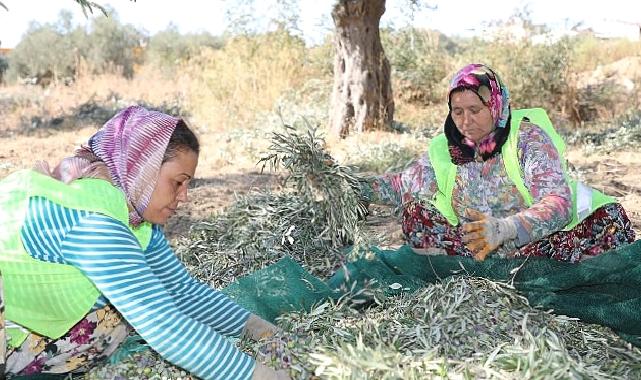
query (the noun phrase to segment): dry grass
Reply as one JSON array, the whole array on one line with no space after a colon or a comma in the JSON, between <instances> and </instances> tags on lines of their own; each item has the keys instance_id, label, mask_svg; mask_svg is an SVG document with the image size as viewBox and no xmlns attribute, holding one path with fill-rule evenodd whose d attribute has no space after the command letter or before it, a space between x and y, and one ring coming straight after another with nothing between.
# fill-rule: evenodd
<instances>
[{"instance_id":1,"label":"dry grass","mask_svg":"<svg viewBox=\"0 0 641 380\"><path fill-rule=\"evenodd\" d=\"M277 32L254 38L239 37L232 39L222 50L206 50L186 67L180 79L194 84L189 95L190 102L199 121L212 129L226 129L232 126L241 128L253 122L257 113L271 110L277 100L285 93L301 87L306 81L316 76L306 64L306 49L303 42L284 33Z\"/></svg>"},{"instance_id":2,"label":"dry grass","mask_svg":"<svg viewBox=\"0 0 641 380\"><path fill-rule=\"evenodd\" d=\"M573 67L577 72L581 72L596 69L598 66L616 61L632 56L641 57L641 43L624 39L610 40L605 40L590 36L586 36L577 43L574 49L574 57Z\"/></svg>"}]
</instances>

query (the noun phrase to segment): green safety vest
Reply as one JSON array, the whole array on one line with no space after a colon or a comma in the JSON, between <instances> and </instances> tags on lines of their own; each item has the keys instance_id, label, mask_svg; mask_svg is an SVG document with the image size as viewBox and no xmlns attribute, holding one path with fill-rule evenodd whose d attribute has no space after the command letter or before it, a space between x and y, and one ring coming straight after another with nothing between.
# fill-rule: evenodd
<instances>
[{"instance_id":1,"label":"green safety vest","mask_svg":"<svg viewBox=\"0 0 641 380\"><path fill-rule=\"evenodd\" d=\"M519 191L528 207L533 204L533 198L524 183L522 170L518 158L517 148L520 124L525 117L532 123L538 125L551 139L561 158L563 171L572 191L572 219L564 229L569 231L598 208L606 204L616 202L615 198L602 193L568 177L565 161L565 144L562 138L555 130L545 110L541 108L534 108L530 109L521 109L512 111L510 130L507 140L501 150L507 175ZM458 167L452 162L448 147L447 138L443 133L431 140L429 151L429 157L434 170L438 188L431 202L448 221L452 225L458 225L458 217L453 208L452 197Z\"/></svg>"},{"instance_id":2,"label":"green safety vest","mask_svg":"<svg viewBox=\"0 0 641 380\"><path fill-rule=\"evenodd\" d=\"M9 320L35 333L55 339L63 335L87 314L101 294L92 282L76 268L70 265L46 262L32 258L25 250L22 243L20 233L24 224L30 197L41 196L55 203L67 208L97 212L114 218L128 226L128 208L123 192L106 181L99 179L80 179L67 184L32 170L22 170L8 176L0 182L0 274L4 283L5 316ZM138 228L129 227L144 249L148 245L151 238L151 224L145 222ZM28 334L24 330L8 329L7 334L11 339L9 344L14 347L18 346Z\"/></svg>"}]
</instances>

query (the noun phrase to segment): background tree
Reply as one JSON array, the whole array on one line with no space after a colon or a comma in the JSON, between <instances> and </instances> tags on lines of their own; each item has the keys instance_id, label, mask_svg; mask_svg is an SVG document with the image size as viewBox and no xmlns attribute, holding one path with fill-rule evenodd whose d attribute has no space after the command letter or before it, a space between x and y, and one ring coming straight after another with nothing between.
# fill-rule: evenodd
<instances>
[{"instance_id":1,"label":"background tree","mask_svg":"<svg viewBox=\"0 0 641 380\"><path fill-rule=\"evenodd\" d=\"M394 115L394 102L392 90L390 65L382 46L380 32L380 20L385 11L386 0L334 0L331 13L334 25L334 82L330 103L329 120L330 134L339 137L344 137L352 131L361 131L378 128L387 128L391 126ZM255 0L228 0L233 14L227 17L233 21L230 29L234 31L243 30L256 21L253 10L255 5ZM291 31L297 23L298 0L276 0L276 6L280 12L275 21ZM406 13L411 14L423 6L423 0L405 0Z\"/></svg>"},{"instance_id":2,"label":"background tree","mask_svg":"<svg viewBox=\"0 0 641 380\"><path fill-rule=\"evenodd\" d=\"M197 56L204 48L219 49L223 47L224 43L222 38L213 36L208 32L198 33L181 34L176 25L169 25L166 29L158 32L150 37L149 42L145 49L148 62L153 64L160 68L171 70L178 64Z\"/></svg>"},{"instance_id":3,"label":"background tree","mask_svg":"<svg viewBox=\"0 0 641 380\"><path fill-rule=\"evenodd\" d=\"M385 12L385 0L338 0L333 7L332 16L335 26L334 38L335 42L334 81L330 112L330 129L333 136L344 137L352 130L360 132L366 130L390 126L394 115L394 103L391 84L390 67L382 46L379 29L380 18Z\"/></svg>"},{"instance_id":4,"label":"background tree","mask_svg":"<svg viewBox=\"0 0 641 380\"><path fill-rule=\"evenodd\" d=\"M72 75L74 71L74 62L72 42L65 36L71 32L69 20L71 16L69 12L61 11L57 22L43 24L31 23L23 38L11 53L9 76L14 78L19 77L31 77L43 74L50 71L54 80L68 75Z\"/></svg>"},{"instance_id":5,"label":"background tree","mask_svg":"<svg viewBox=\"0 0 641 380\"><path fill-rule=\"evenodd\" d=\"M143 33L129 24L125 25L121 24L115 11L109 9L110 17L98 17L93 19L88 30L82 27L73 27L71 12L65 11L60 12L57 22L44 24L32 23L20 42L11 53L8 77L14 78L21 77L36 77L51 71L53 82L65 77L74 77L78 71L78 66L81 61L87 62L90 70L95 73L114 72L122 73L125 77L132 77L134 70L134 65L143 59L142 55L136 55L136 51L141 47L145 39Z\"/></svg>"},{"instance_id":6,"label":"background tree","mask_svg":"<svg viewBox=\"0 0 641 380\"><path fill-rule=\"evenodd\" d=\"M361 132L366 130L391 127L393 120L395 107L392 89L391 68L381 42L380 27L380 20L385 11L386 0L337 0L332 9L332 17L335 26L334 35L335 56L334 61L334 82L331 101L330 116L330 131L336 137L344 137L352 131ZM406 0L402 9L409 18L422 7L433 9L421 0Z\"/></svg>"},{"instance_id":7,"label":"background tree","mask_svg":"<svg viewBox=\"0 0 641 380\"><path fill-rule=\"evenodd\" d=\"M134 72L134 64L141 63L144 56L135 52L142 46L145 41L143 33L130 24L122 24L116 12L111 9L107 9L109 17L97 17L93 19L90 32L88 34L88 44L87 59L96 72L107 72L115 70L120 70L124 76L130 78Z\"/></svg>"}]
</instances>

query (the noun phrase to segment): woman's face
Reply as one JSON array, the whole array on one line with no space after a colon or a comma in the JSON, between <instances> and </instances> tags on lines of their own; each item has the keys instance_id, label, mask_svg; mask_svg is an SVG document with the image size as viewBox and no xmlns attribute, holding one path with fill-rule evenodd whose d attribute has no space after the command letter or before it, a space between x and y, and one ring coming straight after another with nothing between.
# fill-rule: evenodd
<instances>
[{"instance_id":1,"label":"woman's face","mask_svg":"<svg viewBox=\"0 0 641 380\"><path fill-rule=\"evenodd\" d=\"M170 217L174 215L180 203L188 201L187 193L190 180L194 177L195 171L198 161L198 154L190 150L179 150L174 158L165 162L161 167L158 180L152 193L150 201L142 216L144 220L154 224L165 224Z\"/></svg>"},{"instance_id":2,"label":"woman's face","mask_svg":"<svg viewBox=\"0 0 641 380\"><path fill-rule=\"evenodd\" d=\"M470 90L457 91L452 93L450 98L451 108L451 116L457 128L462 135L470 139L476 143L480 141L494 130L494 122L489 107L484 104L476 93Z\"/></svg>"}]
</instances>

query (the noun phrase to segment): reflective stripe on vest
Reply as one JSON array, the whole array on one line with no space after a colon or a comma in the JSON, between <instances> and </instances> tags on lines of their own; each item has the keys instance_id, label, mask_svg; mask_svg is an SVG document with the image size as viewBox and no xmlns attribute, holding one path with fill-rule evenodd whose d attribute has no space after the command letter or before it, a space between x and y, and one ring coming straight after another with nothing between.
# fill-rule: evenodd
<instances>
[{"instance_id":1,"label":"reflective stripe on vest","mask_svg":"<svg viewBox=\"0 0 641 380\"><path fill-rule=\"evenodd\" d=\"M23 170L11 174L0 182L0 271L4 283L5 311L6 318L36 333L52 338L57 338L63 335L76 323L83 318L95 303L100 293L90 280L77 269L70 265L46 262L32 258L23 247L20 234L27 213L30 197L41 196L64 207L101 213L128 225L128 210L123 192L106 181L98 179L83 179L67 184L31 170ZM138 228L130 228L144 249L149 243L152 231L150 223L145 223Z\"/></svg>"},{"instance_id":2,"label":"reflective stripe on vest","mask_svg":"<svg viewBox=\"0 0 641 380\"><path fill-rule=\"evenodd\" d=\"M613 198L572 179L567 174L565 159L565 144L554 128L545 110L538 108L513 110L508 138L501 151L507 175L519 191L525 203L529 208L533 203L533 198L524 183L522 170L518 158L518 137L521 123L525 117L532 123L540 127L550 138L559 154L563 171L572 193L572 219L564 229L569 231L598 208L606 204L617 202ZM431 202L434 206L448 221L452 225L458 225L458 217L452 206L452 196L455 183L457 167L452 163L448 148L447 139L443 133L431 140L429 151L430 161L434 170L438 188Z\"/></svg>"}]
</instances>

